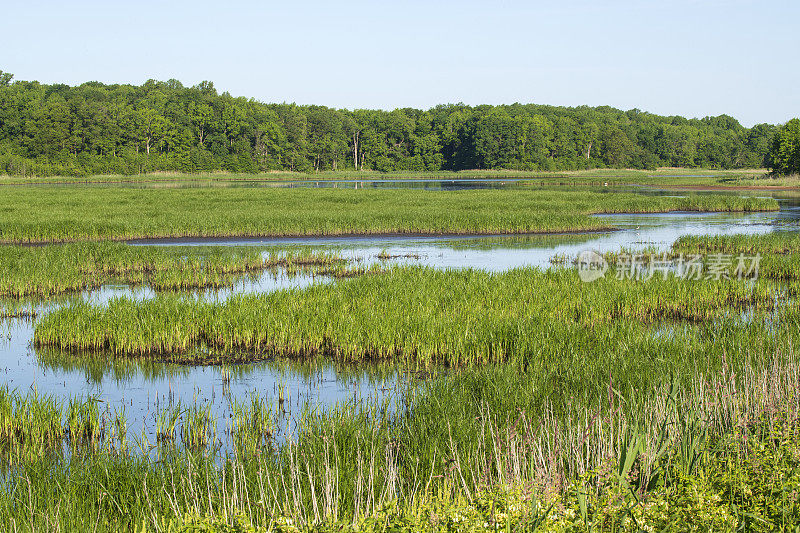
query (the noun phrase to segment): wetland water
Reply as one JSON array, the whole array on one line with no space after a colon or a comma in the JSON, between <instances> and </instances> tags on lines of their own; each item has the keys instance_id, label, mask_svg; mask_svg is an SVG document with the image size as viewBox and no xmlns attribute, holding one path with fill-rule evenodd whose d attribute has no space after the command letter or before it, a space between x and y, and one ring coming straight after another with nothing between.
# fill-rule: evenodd
<instances>
[{"instance_id":1,"label":"wetland water","mask_svg":"<svg viewBox=\"0 0 800 533\"><path fill-rule=\"evenodd\" d=\"M147 189L158 188L330 188L353 189L406 189L451 190L486 189L517 187L528 187L527 182L536 178L528 178L438 179L434 178L414 179L415 178L356 179L299 180L293 181L282 180L271 181L238 179L207 181L209 180L191 180L140 182L110 182L80 183L81 186ZM74 187L75 183L45 183L41 185L51 186Z\"/></svg>"},{"instance_id":2,"label":"wetland water","mask_svg":"<svg viewBox=\"0 0 800 533\"><path fill-rule=\"evenodd\" d=\"M22 393L31 390L63 400L73 396L95 397L112 412L124 406L132 433L153 432L155 425L154 412L158 406L197 403L210 404L217 424L217 434L223 436L233 397L241 401L250 393L276 401L281 390L288 422L301 413L303 404L325 408L340 402L357 402L366 397L391 399L396 392L417 379L414 375L383 368L354 369L306 366L275 361L225 367L195 367L119 361L107 362L35 350L32 345L34 323L29 320L7 320L0 325L0 372L5 385ZM621 248L666 250L682 235L764 234L774 231L797 231L800 218L800 204L795 200L782 200L780 212L744 214L714 213L675 213L636 215L603 215L620 231L574 235L442 237L376 236L336 238L182 240L146 242L141 245L184 245L257 246L267 251L289 245L338 252L356 264L420 264L440 268L474 268L499 271L522 266L549 267L552 256L574 257L583 250L617 251ZM225 298L234 293L259 293L332 281L328 277L294 276L267 271L257 276L242 279L232 287L218 291L196 291L192 294L208 298ZM102 303L121 295L142 299L154 296L150 288L110 285L70 297ZM70 300L63 297L35 305L43 312Z\"/></svg>"}]
</instances>

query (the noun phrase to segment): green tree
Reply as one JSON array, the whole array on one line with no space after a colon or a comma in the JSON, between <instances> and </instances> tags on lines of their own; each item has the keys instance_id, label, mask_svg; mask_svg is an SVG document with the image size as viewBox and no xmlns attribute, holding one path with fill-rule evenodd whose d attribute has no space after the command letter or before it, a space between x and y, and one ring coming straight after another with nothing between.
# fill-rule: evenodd
<instances>
[{"instance_id":1,"label":"green tree","mask_svg":"<svg viewBox=\"0 0 800 533\"><path fill-rule=\"evenodd\" d=\"M485 113L477 122L474 133L474 141L475 156L478 168L508 168L511 158L514 153L515 129L515 120L502 108L494 108Z\"/></svg>"},{"instance_id":2,"label":"green tree","mask_svg":"<svg viewBox=\"0 0 800 533\"><path fill-rule=\"evenodd\" d=\"M189 109L189 114L191 122L194 127L195 136L198 146L203 146L210 131L214 116L212 107L205 103L197 103L193 102Z\"/></svg>"},{"instance_id":3,"label":"green tree","mask_svg":"<svg viewBox=\"0 0 800 533\"><path fill-rule=\"evenodd\" d=\"M615 127L601 132L600 136L601 142L601 151L606 162L609 166L619 168L630 166L631 159L636 150L635 146L625 133L618 128Z\"/></svg>"},{"instance_id":4,"label":"green tree","mask_svg":"<svg viewBox=\"0 0 800 533\"><path fill-rule=\"evenodd\" d=\"M800 173L800 119L796 118L786 123L775 135L770 153L770 164L773 172L779 174L785 175L789 174Z\"/></svg>"},{"instance_id":5,"label":"green tree","mask_svg":"<svg viewBox=\"0 0 800 533\"><path fill-rule=\"evenodd\" d=\"M771 148L771 143L776 131L776 127L769 124L757 124L751 128L747 134L745 143L746 147L745 152L747 159L743 164L747 167L769 167L769 155Z\"/></svg>"},{"instance_id":6,"label":"green tree","mask_svg":"<svg viewBox=\"0 0 800 533\"><path fill-rule=\"evenodd\" d=\"M605 106L571 108L529 104L467 106L461 103L442 105L430 109L360 110L351 111L291 104L267 104L218 92L210 81L188 88L176 80L148 80L140 86L88 82L76 87L16 80L8 73L0 72L0 170L12 173L40 172L46 174L128 173L158 170L194 171L223 169L232 171L373 169L378 171L498 168L564 170L610 166L653 168L659 165L735 168L762 166L767 158L777 169L795 168L791 122L776 136L776 127L764 123L747 130L729 115L696 119L658 116L635 109L624 111Z\"/></svg>"}]
</instances>

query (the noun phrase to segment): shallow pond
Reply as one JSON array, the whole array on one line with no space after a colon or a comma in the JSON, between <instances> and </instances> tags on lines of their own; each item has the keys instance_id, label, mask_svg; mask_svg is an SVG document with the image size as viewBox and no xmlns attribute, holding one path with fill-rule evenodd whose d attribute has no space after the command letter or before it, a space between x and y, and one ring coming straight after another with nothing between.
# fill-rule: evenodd
<instances>
[{"instance_id":1,"label":"shallow pond","mask_svg":"<svg viewBox=\"0 0 800 533\"><path fill-rule=\"evenodd\" d=\"M557 255L575 256L583 250L591 249L601 252L616 251L624 247L632 250L654 248L665 251L682 235L696 235L764 234L774 231L797 231L800 218L800 204L794 199L780 199L781 210L777 212L743 214L739 213L677 213L595 215L606 219L621 230L612 232L552 235L438 236L370 236L283 238L224 238L141 240L133 244L165 246L182 245L258 246L268 249L284 246L307 246L314 249L339 252L343 257L369 265L373 262L419 264L440 268L477 268L498 271L524 266L549 267L551 258ZM381 255L391 257L387 260L380 260Z\"/></svg>"},{"instance_id":2,"label":"shallow pond","mask_svg":"<svg viewBox=\"0 0 800 533\"><path fill-rule=\"evenodd\" d=\"M285 399L287 425L300 413L304 404L326 408L341 402L358 402L365 397L396 398L398 392L417 380L417 376L388 368L354 369L267 362L229 367L190 367L151 363L145 364L122 361L102 362L90 358L66 357L45 351L38 352L32 347L33 323L28 320L10 320L0 324L0 371L5 385L22 393L32 389L62 399L77 396L98 398L111 411L125 405L131 433L152 433L155 426L155 409L164 405L210 403L220 436L231 413L231 398L241 399L253 393L275 401L280 393ZM800 209L796 201L782 201L782 210L776 213L726 214L673 213L641 215L602 215L620 231L574 235L527 236L421 237L412 236L281 239L219 239L156 241L139 244L166 246L177 244L257 246L266 250L288 245L301 245L330 251L334 250L358 264L420 264L438 268L476 268L499 271L522 266L549 267L554 256L574 257L583 250L617 251L621 248L666 250L682 235L762 234L774 231L797 231ZM243 278L232 287L219 291L196 291L208 298L224 298L234 293L259 293L317 283L330 283L331 279L305 275L291 276L281 273L265 272L252 278ZM108 284L101 289L37 305L43 312L72 298L81 298L102 303L120 294L140 299L153 297L150 288Z\"/></svg>"}]
</instances>

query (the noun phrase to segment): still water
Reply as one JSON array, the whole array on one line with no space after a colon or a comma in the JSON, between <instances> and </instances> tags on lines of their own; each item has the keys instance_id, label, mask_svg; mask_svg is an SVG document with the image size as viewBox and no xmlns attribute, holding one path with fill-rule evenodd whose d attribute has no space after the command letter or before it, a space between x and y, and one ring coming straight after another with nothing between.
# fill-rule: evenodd
<instances>
[{"instance_id":1,"label":"still water","mask_svg":"<svg viewBox=\"0 0 800 533\"><path fill-rule=\"evenodd\" d=\"M304 406L330 407L345 402L358 402L367 397L392 399L419 376L390 368L342 368L291 364L275 361L225 367L197 367L123 361L110 362L68 357L32 348L34 323L29 320L9 320L0 324L0 374L5 385L22 393L31 390L63 400L77 396L98 398L111 412L125 405L131 433L153 433L155 425L155 409L164 405L210 404L221 436L230 413L232 397L241 400L251 393L275 400L279 389L284 391L287 421L298 415ZM682 235L762 234L777 231L798 231L800 208L796 201L784 200L778 213L733 214L709 213L675 213L640 215L602 215L620 231L576 235L441 237L377 237L191 240L146 242L141 245L185 245L256 246L267 252L290 244L339 253L356 264L414 264L440 268L472 268L500 271L525 266L549 268L552 256L574 257L583 250L617 251L621 248L666 250ZM256 277L242 279L232 287L219 291L203 291L192 293L198 297L223 299L234 293L260 293L312 284L334 282L328 278L265 272ZM97 290L36 304L41 313L77 298L103 304L117 295L145 299L155 295L149 288L107 285Z\"/></svg>"}]
</instances>

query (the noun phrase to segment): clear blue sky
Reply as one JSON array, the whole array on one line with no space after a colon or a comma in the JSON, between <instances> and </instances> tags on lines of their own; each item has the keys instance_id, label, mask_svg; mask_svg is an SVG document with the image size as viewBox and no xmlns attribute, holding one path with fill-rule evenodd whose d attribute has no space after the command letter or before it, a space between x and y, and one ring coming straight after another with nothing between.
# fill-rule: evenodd
<instances>
[{"instance_id":1,"label":"clear blue sky","mask_svg":"<svg viewBox=\"0 0 800 533\"><path fill-rule=\"evenodd\" d=\"M623 109L638 108L659 114L693 116L730 114L746 125L762 122L781 123L800 114L800 0L684 0L502 1L492 2L417 0L388 2L316 1L277 2L252 0L210 1L28 1L8 2L2 9L4 21L0 46L0 68L21 79L74 84L94 80L110 83L141 83L148 79L178 79L190 86L208 78L219 90L268 102L292 102L350 108L430 107L440 103L494 104L519 102L559 105L609 105Z\"/></svg>"}]
</instances>

